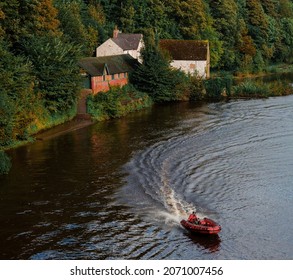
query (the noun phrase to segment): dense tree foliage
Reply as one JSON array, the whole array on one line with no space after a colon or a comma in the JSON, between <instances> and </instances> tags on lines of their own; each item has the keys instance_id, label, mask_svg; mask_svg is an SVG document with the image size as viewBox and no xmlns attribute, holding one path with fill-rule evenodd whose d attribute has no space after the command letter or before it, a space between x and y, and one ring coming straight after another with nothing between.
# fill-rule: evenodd
<instances>
[{"instance_id":1,"label":"dense tree foliage","mask_svg":"<svg viewBox=\"0 0 293 280\"><path fill-rule=\"evenodd\" d=\"M148 33L150 28L161 38L186 39L201 39L210 41L211 51L211 67L227 70L244 71L261 71L267 64L282 62L292 62L292 37L293 3L289 0L187 0L171 0L167 1L151 0L127 0L123 1L113 0L91 1L99 3L105 12L106 22L106 33L111 34L111 30L116 24L125 32L139 32Z\"/></svg>"},{"instance_id":2,"label":"dense tree foliage","mask_svg":"<svg viewBox=\"0 0 293 280\"><path fill-rule=\"evenodd\" d=\"M23 51L28 59L32 62L34 72L37 83L35 88L41 96L45 107L50 113L65 112L75 105L78 94L77 90L80 88L80 80L79 69L76 63L79 53L79 49L73 45L62 41L61 38L48 35L44 36L33 36L23 43Z\"/></svg>"},{"instance_id":3,"label":"dense tree foliage","mask_svg":"<svg viewBox=\"0 0 293 280\"><path fill-rule=\"evenodd\" d=\"M171 69L168 59L164 55L159 49L156 43L149 40L145 40L146 46L142 53L143 63L131 74L130 81L139 91L147 93L155 102L162 102L176 100L176 86L184 79L184 75L180 70Z\"/></svg>"},{"instance_id":4,"label":"dense tree foliage","mask_svg":"<svg viewBox=\"0 0 293 280\"><path fill-rule=\"evenodd\" d=\"M15 140L26 138L33 126L37 125L44 116L52 117L56 114L62 114L75 107L80 85L78 69L76 63L79 57L92 55L96 47L110 37L115 25L124 32L151 34L158 38L209 40L211 51L211 64L213 68L243 72L260 71L268 64L282 62L293 63L293 0L287 0L157 0L13 0L1 0L0 6L0 146L4 146ZM165 94L156 97L159 101L174 99L172 88L179 74L171 71L157 50L151 48L143 54L146 62L136 75L137 85L152 95L151 87Z\"/></svg>"},{"instance_id":5,"label":"dense tree foliage","mask_svg":"<svg viewBox=\"0 0 293 280\"><path fill-rule=\"evenodd\" d=\"M37 96L33 94L34 78L32 72L31 64L26 61L23 57L15 56L7 50L6 45L2 42L0 42L0 81L1 79L0 88L0 148L10 144L14 140L21 140L27 137L27 128L34 118L35 110L37 103Z\"/></svg>"}]
</instances>

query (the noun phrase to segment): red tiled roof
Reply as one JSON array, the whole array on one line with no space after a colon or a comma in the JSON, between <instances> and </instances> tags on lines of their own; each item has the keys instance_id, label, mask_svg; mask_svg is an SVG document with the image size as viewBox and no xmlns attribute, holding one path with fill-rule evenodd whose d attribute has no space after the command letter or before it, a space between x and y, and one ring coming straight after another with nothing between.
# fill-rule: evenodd
<instances>
[{"instance_id":1,"label":"red tiled roof","mask_svg":"<svg viewBox=\"0 0 293 280\"><path fill-rule=\"evenodd\" d=\"M208 41L186 40L165 39L159 41L159 45L161 49L168 51L170 55L173 60L207 60L209 44Z\"/></svg>"}]
</instances>

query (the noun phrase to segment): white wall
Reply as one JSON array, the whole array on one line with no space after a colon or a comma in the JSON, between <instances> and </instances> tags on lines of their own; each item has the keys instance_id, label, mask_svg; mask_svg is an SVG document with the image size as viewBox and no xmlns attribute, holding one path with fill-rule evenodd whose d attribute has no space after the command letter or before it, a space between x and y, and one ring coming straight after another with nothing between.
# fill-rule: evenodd
<instances>
[{"instance_id":1,"label":"white wall","mask_svg":"<svg viewBox=\"0 0 293 280\"><path fill-rule=\"evenodd\" d=\"M116 44L110 39L109 39L102 44L96 49L96 57L100 57L113 55L117 55L124 54L123 50Z\"/></svg>"},{"instance_id":2,"label":"white wall","mask_svg":"<svg viewBox=\"0 0 293 280\"><path fill-rule=\"evenodd\" d=\"M141 39L136 53L136 60L137 58L139 62L142 63L142 61L143 61L141 56L141 52L144 47L144 43L143 39Z\"/></svg>"},{"instance_id":3,"label":"white wall","mask_svg":"<svg viewBox=\"0 0 293 280\"><path fill-rule=\"evenodd\" d=\"M206 78L206 73L207 61L189 61L179 60L175 60L171 62L171 66L177 69L179 69L183 71L188 74L188 73L193 74L197 71L198 75L204 78Z\"/></svg>"}]
</instances>

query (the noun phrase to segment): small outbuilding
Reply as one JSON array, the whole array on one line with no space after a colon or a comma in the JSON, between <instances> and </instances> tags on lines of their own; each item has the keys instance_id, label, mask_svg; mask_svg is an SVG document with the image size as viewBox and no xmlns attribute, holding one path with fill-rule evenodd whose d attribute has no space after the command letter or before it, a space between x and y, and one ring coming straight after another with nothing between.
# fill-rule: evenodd
<instances>
[{"instance_id":1,"label":"small outbuilding","mask_svg":"<svg viewBox=\"0 0 293 280\"><path fill-rule=\"evenodd\" d=\"M159 41L159 45L161 49L169 53L172 61L170 66L181 70L188 74L196 74L203 78L210 78L210 56L209 43L208 41L186 40L165 39Z\"/></svg>"},{"instance_id":2,"label":"small outbuilding","mask_svg":"<svg viewBox=\"0 0 293 280\"><path fill-rule=\"evenodd\" d=\"M131 56L127 54L120 55L116 55L99 57L89 57L81 59L78 63L82 70L82 74L84 75L85 83L85 88L91 89L93 94L103 91L108 91L111 86L118 86L122 87L128 83L128 79L129 73L133 71L139 64L138 61Z\"/></svg>"}]
</instances>

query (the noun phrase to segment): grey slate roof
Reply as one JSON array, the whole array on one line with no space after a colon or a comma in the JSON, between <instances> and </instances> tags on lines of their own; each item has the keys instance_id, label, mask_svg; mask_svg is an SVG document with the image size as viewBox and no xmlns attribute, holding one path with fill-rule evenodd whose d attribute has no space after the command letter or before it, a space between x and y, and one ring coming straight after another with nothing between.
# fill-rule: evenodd
<instances>
[{"instance_id":1,"label":"grey slate roof","mask_svg":"<svg viewBox=\"0 0 293 280\"><path fill-rule=\"evenodd\" d=\"M134 70L139 64L139 62L131 56L127 54L122 54L124 55L119 55L99 57L89 57L83 58L79 60L78 65L83 69L91 76L99 76L103 75L105 67L109 75L121 73L130 72Z\"/></svg>"},{"instance_id":2,"label":"grey slate roof","mask_svg":"<svg viewBox=\"0 0 293 280\"><path fill-rule=\"evenodd\" d=\"M118 38L114 38L110 39L112 40L120 47L125 51L128 50L137 50L140 42L142 38L142 34L133 34L119 33L117 37Z\"/></svg>"}]
</instances>

